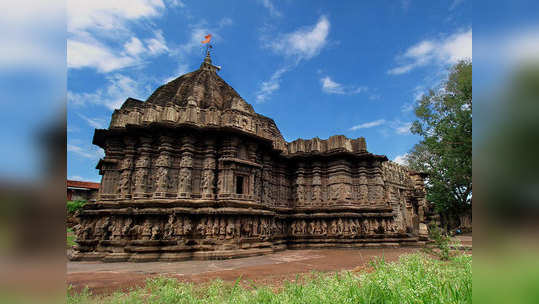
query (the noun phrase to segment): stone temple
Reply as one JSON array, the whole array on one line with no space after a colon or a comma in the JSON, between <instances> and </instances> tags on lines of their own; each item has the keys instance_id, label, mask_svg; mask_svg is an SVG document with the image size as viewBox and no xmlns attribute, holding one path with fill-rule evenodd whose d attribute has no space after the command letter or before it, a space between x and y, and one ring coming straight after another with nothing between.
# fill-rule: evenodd
<instances>
[{"instance_id":1,"label":"stone temple","mask_svg":"<svg viewBox=\"0 0 539 304\"><path fill-rule=\"evenodd\" d=\"M326 140L316 138L286 142L272 119L256 113L245 100L217 74L219 68L213 65L208 52L199 69L179 77L158 88L145 102L129 98L114 112L108 129L96 129L92 143L105 149L105 157L97 163L102 179L97 201L86 205L79 215L80 223L76 228L77 244L71 260L130 261L172 261L194 259L220 259L264 254L286 249L309 248L400 246L423 245L427 239L424 176L388 160L386 156L368 153L365 138L350 139L339 134Z\"/></svg>"}]
</instances>

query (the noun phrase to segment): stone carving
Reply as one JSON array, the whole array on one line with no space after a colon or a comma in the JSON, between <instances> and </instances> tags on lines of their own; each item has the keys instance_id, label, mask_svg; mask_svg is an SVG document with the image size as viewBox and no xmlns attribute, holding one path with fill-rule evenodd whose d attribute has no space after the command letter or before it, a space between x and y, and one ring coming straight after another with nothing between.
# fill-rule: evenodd
<instances>
[{"instance_id":1,"label":"stone carving","mask_svg":"<svg viewBox=\"0 0 539 304\"><path fill-rule=\"evenodd\" d=\"M146 192L147 182L147 169L141 168L136 170L134 184L135 188L135 192L143 193Z\"/></svg>"},{"instance_id":2,"label":"stone carving","mask_svg":"<svg viewBox=\"0 0 539 304\"><path fill-rule=\"evenodd\" d=\"M159 88L145 102L129 98L113 115L110 129L96 130L93 141L105 150L105 157L97 164L103 178L98 201L86 205L80 214L80 224L74 228L79 246L72 259L118 258L113 253L121 252L127 261L166 260L183 259L187 256L199 258L221 258L266 253L287 248L346 246L422 244L426 239L429 209L424 186L424 176L388 160L385 156L368 153L365 138L350 139L340 135L322 139L300 139L286 143L273 119L258 114L219 76L208 55L198 70Z\"/></svg>"},{"instance_id":3,"label":"stone carving","mask_svg":"<svg viewBox=\"0 0 539 304\"><path fill-rule=\"evenodd\" d=\"M208 169L203 171L202 182L202 193L207 194L213 194L214 188L214 174L213 170Z\"/></svg>"},{"instance_id":4,"label":"stone carving","mask_svg":"<svg viewBox=\"0 0 539 304\"><path fill-rule=\"evenodd\" d=\"M120 193L125 195L130 193L131 185L131 171L129 170L123 170L121 174L119 188L120 186L119 193Z\"/></svg>"},{"instance_id":5,"label":"stone carving","mask_svg":"<svg viewBox=\"0 0 539 304\"><path fill-rule=\"evenodd\" d=\"M158 167L157 172L157 192L167 192L169 186L169 182L168 169L165 167Z\"/></svg>"}]
</instances>

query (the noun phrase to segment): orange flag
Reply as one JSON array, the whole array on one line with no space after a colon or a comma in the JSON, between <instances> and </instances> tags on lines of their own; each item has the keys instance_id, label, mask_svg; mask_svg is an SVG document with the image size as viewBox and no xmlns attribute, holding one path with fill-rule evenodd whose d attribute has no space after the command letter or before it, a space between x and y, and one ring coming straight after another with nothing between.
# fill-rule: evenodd
<instances>
[{"instance_id":1,"label":"orange flag","mask_svg":"<svg viewBox=\"0 0 539 304\"><path fill-rule=\"evenodd\" d=\"M213 35L209 34L204 37L205 39L206 40L200 42L203 44L209 43L212 37L212 36Z\"/></svg>"}]
</instances>

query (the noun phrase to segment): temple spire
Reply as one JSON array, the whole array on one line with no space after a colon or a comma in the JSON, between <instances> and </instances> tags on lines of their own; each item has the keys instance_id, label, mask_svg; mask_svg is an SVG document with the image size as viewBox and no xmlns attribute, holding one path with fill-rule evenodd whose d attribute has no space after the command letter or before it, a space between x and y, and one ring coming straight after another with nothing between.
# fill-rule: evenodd
<instances>
[{"instance_id":1,"label":"temple spire","mask_svg":"<svg viewBox=\"0 0 539 304\"><path fill-rule=\"evenodd\" d=\"M206 55L204 60L200 67L200 69L210 70L211 71L215 72L221 69L221 67L220 66L216 66L212 64L211 56L210 55L210 51L213 47L213 46L208 44L206 48Z\"/></svg>"},{"instance_id":2,"label":"temple spire","mask_svg":"<svg viewBox=\"0 0 539 304\"><path fill-rule=\"evenodd\" d=\"M206 51L206 57L205 55L204 63L210 64L211 66L212 62L210 54L210 50L211 46L209 44Z\"/></svg>"}]
</instances>

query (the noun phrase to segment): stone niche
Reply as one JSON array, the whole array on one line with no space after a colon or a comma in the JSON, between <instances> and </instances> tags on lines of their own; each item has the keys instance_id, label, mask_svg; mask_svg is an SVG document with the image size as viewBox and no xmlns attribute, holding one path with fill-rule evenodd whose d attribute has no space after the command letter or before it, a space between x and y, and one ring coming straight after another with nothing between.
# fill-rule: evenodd
<instances>
[{"instance_id":1,"label":"stone niche","mask_svg":"<svg viewBox=\"0 0 539 304\"><path fill-rule=\"evenodd\" d=\"M130 261L173 261L193 259L219 259L265 254L288 248L311 248L392 246L390 247L421 245L427 240L427 224L428 205L425 197L424 176L387 160L386 156L369 153L364 138L350 139L340 135L324 139L299 139L289 143L285 141L273 120L259 114L217 75L217 71L208 54L199 70L181 76L160 87L145 101L128 98L120 109L114 111L109 128L95 130L93 143L105 149L105 157L97 164L102 180L97 201L86 205L79 215L80 223L76 228L77 244L71 260Z\"/></svg>"}]
</instances>

